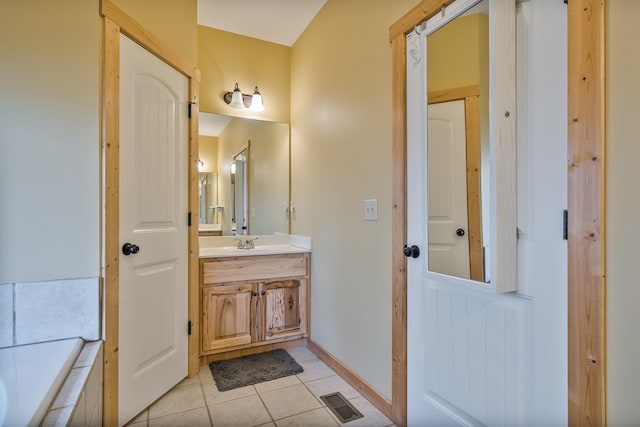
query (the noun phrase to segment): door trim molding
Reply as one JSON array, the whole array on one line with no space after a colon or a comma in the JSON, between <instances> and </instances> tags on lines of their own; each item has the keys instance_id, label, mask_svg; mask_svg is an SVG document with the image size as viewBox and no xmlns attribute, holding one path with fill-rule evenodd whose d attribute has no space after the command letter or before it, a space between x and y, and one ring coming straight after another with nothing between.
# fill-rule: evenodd
<instances>
[{"instance_id":1,"label":"door trim molding","mask_svg":"<svg viewBox=\"0 0 640 427\"><path fill-rule=\"evenodd\" d=\"M605 1L573 0L568 5L568 150L569 158L567 183L569 220L568 248L568 425L606 425L605 318L605 232L604 226L605 190L604 182L605 152L604 77L605 61L604 42L605 32L604 19ZM406 37L416 25L436 14L453 0L422 0L389 28L392 58L392 319L392 413L394 423L399 426L406 426L407 404L407 293L406 260L402 254L402 248L406 241L406 52Z\"/></svg>"},{"instance_id":2,"label":"door trim molding","mask_svg":"<svg viewBox=\"0 0 640 427\"><path fill-rule=\"evenodd\" d=\"M115 5L111 0L101 0L100 9L100 15L112 21L119 27L119 31L138 43L146 49L183 74L190 78L200 81L200 71L179 54L171 49L156 36Z\"/></svg>"},{"instance_id":3,"label":"door trim molding","mask_svg":"<svg viewBox=\"0 0 640 427\"><path fill-rule=\"evenodd\" d=\"M568 397L569 426L606 426L606 408L605 273L605 32L605 0L571 0L568 5L568 153Z\"/></svg>"},{"instance_id":4,"label":"door trim molding","mask_svg":"<svg viewBox=\"0 0 640 427\"><path fill-rule=\"evenodd\" d=\"M103 237L104 313L104 346L103 425L108 426L118 426L118 354L119 332L119 264L120 249L119 234L119 103L120 33L124 34L184 75L189 78L189 99L193 103L188 124L189 153L188 182L188 209L197 218L198 209L197 182L199 89L200 73L198 69L168 47L160 40L108 0L102 0L100 13L103 18L103 88L101 158L104 179L101 194L104 211ZM192 332L188 339L188 376L195 376L199 369L199 349L198 260L199 254L197 226L190 226L188 232L188 312L192 325Z\"/></svg>"},{"instance_id":5,"label":"door trim molding","mask_svg":"<svg viewBox=\"0 0 640 427\"><path fill-rule=\"evenodd\" d=\"M403 32L391 41L392 45L392 152L392 378L391 407L392 421L398 426L405 426L407 413L407 261L401 250L406 243L407 229L406 219L407 211L407 197L406 172L407 164L406 151L407 147L406 108L406 39Z\"/></svg>"}]
</instances>

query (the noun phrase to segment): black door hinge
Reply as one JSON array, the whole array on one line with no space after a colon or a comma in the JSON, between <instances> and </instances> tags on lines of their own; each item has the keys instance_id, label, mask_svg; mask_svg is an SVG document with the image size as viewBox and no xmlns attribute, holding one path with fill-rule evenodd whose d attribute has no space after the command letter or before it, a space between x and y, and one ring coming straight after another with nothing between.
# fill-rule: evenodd
<instances>
[{"instance_id":1,"label":"black door hinge","mask_svg":"<svg viewBox=\"0 0 640 427\"><path fill-rule=\"evenodd\" d=\"M565 210L563 212L563 238L564 240L568 240L568 212L569 211Z\"/></svg>"},{"instance_id":2,"label":"black door hinge","mask_svg":"<svg viewBox=\"0 0 640 427\"><path fill-rule=\"evenodd\" d=\"M189 319L188 324L188 335L191 335L192 333L192 323Z\"/></svg>"},{"instance_id":3,"label":"black door hinge","mask_svg":"<svg viewBox=\"0 0 640 427\"><path fill-rule=\"evenodd\" d=\"M188 118L192 118L192 106L196 104L196 102L194 101L188 101Z\"/></svg>"},{"instance_id":4,"label":"black door hinge","mask_svg":"<svg viewBox=\"0 0 640 427\"><path fill-rule=\"evenodd\" d=\"M191 217L191 212L188 212L188 226L190 227L192 222Z\"/></svg>"}]
</instances>

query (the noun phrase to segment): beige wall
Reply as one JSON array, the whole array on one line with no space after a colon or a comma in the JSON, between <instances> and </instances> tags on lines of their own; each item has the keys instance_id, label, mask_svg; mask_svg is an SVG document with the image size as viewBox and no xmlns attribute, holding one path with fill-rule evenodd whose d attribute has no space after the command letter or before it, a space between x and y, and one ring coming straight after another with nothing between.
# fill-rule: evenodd
<instances>
[{"instance_id":1,"label":"beige wall","mask_svg":"<svg viewBox=\"0 0 640 427\"><path fill-rule=\"evenodd\" d=\"M606 265L607 277L606 306L607 367L607 409L608 425L612 427L638 425L640 418L640 406L638 400L640 345L638 330L640 323L640 288L639 284L640 264L637 259L640 232L637 223L640 216L640 194L638 164L640 157L640 142L638 138L638 119L640 115L640 81L637 76L640 65L640 51L637 46L640 35L637 19L640 15L640 3L636 0L608 0L606 12L606 58L607 62L606 77L607 104L606 117L606 153L607 157L606 188L607 193L606 210Z\"/></svg>"},{"instance_id":2,"label":"beige wall","mask_svg":"<svg viewBox=\"0 0 640 427\"><path fill-rule=\"evenodd\" d=\"M428 38L427 54L428 72L428 85L429 91L434 91L481 84L488 86L488 15L480 14L475 14L456 19L448 25L432 34Z\"/></svg>"},{"instance_id":3,"label":"beige wall","mask_svg":"<svg viewBox=\"0 0 640 427\"><path fill-rule=\"evenodd\" d=\"M117 6L142 25L154 35L158 37L172 50L178 53L193 65L197 65L197 0L112 0Z\"/></svg>"},{"instance_id":4,"label":"beige wall","mask_svg":"<svg viewBox=\"0 0 640 427\"><path fill-rule=\"evenodd\" d=\"M204 163L203 167L198 170L201 172L218 172L218 137L205 136L201 135L199 137L199 156L200 160Z\"/></svg>"},{"instance_id":5,"label":"beige wall","mask_svg":"<svg viewBox=\"0 0 640 427\"><path fill-rule=\"evenodd\" d=\"M0 120L0 283L22 282L98 276L100 261L100 207L99 157L101 73L100 68L102 30L98 0L62 0L55 2L40 0L2 1L0 20L0 56L2 60L2 72L0 76ZM116 4L158 36L171 48L178 51L195 64L197 57L196 0L171 1L167 0L117 0Z\"/></svg>"},{"instance_id":6,"label":"beige wall","mask_svg":"<svg viewBox=\"0 0 640 427\"><path fill-rule=\"evenodd\" d=\"M291 232L313 237L311 304L311 338L347 365L388 398L391 394L391 129L391 52L387 27L416 4L416 0L329 0L291 50L292 198L297 209ZM364 199L378 199L378 222L363 220Z\"/></svg>"},{"instance_id":7,"label":"beige wall","mask_svg":"<svg viewBox=\"0 0 640 427\"><path fill-rule=\"evenodd\" d=\"M200 110L204 112L288 123L290 119L290 56L291 48L284 46L211 28L198 26L198 66L202 75L200 91ZM244 94L252 94L254 86L258 86L263 97L265 108L265 112L252 112L248 110L233 109L223 101L224 92L232 91L236 81Z\"/></svg>"},{"instance_id":8,"label":"beige wall","mask_svg":"<svg viewBox=\"0 0 640 427\"><path fill-rule=\"evenodd\" d=\"M25 1L3 1L0 10L0 56L2 62L0 83L0 283L22 282L99 276L99 92L100 77L99 63L101 30L97 0Z\"/></svg>"}]
</instances>

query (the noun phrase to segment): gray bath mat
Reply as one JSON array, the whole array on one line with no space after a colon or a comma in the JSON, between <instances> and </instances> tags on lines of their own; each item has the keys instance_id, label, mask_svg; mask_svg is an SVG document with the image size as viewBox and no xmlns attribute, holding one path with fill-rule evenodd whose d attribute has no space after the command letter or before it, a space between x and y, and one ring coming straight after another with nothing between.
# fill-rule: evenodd
<instances>
[{"instance_id":1,"label":"gray bath mat","mask_svg":"<svg viewBox=\"0 0 640 427\"><path fill-rule=\"evenodd\" d=\"M219 391L226 391L245 386L272 380L283 377L298 374L303 372L303 368L283 349L276 349L268 352L245 356L232 359L213 362L209 365L216 384Z\"/></svg>"}]
</instances>

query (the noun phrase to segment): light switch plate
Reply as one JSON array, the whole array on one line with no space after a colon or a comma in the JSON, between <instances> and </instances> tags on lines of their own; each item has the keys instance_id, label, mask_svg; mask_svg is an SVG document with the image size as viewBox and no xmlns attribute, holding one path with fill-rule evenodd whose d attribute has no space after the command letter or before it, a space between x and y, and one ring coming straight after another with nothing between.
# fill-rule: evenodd
<instances>
[{"instance_id":1,"label":"light switch plate","mask_svg":"<svg viewBox=\"0 0 640 427\"><path fill-rule=\"evenodd\" d=\"M364 219L367 221L377 221L377 216L378 218L377 211L378 211L377 206L377 199L369 199L364 201Z\"/></svg>"}]
</instances>

